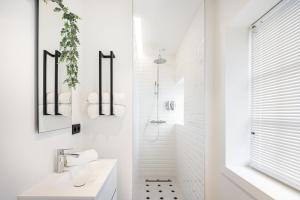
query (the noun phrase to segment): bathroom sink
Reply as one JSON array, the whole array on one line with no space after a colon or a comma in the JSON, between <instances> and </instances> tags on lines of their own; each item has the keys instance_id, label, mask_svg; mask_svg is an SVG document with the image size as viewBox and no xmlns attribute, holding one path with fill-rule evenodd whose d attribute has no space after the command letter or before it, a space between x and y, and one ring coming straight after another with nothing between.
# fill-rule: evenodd
<instances>
[{"instance_id":1,"label":"bathroom sink","mask_svg":"<svg viewBox=\"0 0 300 200\"><path fill-rule=\"evenodd\" d=\"M60 200L64 199L81 200L111 200L116 191L116 165L117 161L108 159L102 159L90 163L84 166L77 167L67 168L65 172L60 174L56 173L51 174L41 182L33 187L22 194L18 196L18 200L31 200L35 199L44 200ZM82 173L84 174L85 184L80 187L74 185L74 180L78 179L78 174L82 175ZM75 172L80 170L80 174Z\"/></svg>"}]
</instances>

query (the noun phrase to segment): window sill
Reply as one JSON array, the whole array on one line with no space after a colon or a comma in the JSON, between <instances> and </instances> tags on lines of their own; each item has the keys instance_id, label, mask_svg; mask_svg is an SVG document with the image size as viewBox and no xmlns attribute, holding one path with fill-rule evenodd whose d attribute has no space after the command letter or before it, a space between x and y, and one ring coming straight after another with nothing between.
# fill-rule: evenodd
<instances>
[{"instance_id":1,"label":"window sill","mask_svg":"<svg viewBox=\"0 0 300 200\"><path fill-rule=\"evenodd\" d=\"M278 200L300 200L300 192L293 189L284 184L273 179L255 170L245 166L237 167L232 167L226 166L223 170L223 174L247 192L256 199L271 200L275 199Z\"/></svg>"}]
</instances>

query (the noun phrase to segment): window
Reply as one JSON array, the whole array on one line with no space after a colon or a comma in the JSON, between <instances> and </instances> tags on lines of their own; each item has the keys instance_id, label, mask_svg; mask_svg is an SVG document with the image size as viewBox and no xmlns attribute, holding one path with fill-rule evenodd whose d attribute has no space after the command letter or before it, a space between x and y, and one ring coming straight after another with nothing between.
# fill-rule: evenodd
<instances>
[{"instance_id":1,"label":"window","mask_svg":"<svg viewBox=\"0 0 300 200\"><path fill-rule=\"evenodd\" d=\"M250 96L251 100L251 160L250 165L254 168L299 190L300 190L300 0L284 0L252 26L251 35L251 92Z\"/></svg>"}]
</instances>

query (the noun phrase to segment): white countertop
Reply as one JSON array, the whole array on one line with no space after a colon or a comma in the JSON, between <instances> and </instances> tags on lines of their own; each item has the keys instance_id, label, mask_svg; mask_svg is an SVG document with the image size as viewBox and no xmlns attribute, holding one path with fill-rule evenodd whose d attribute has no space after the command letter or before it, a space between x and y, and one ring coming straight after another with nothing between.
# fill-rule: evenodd
<instances>
[{"instance_id":1,"label":"white countertop","mask_svg":"<svg viewBox=\"0 0 300 200\"><path fill-rule=\"evenodd\" d=\"M40 183L34 186L17 197L19 200L32 199L46 200L50 200L54 199L56 200L65 199L63 200L70 199L74 200L79 199L87 199L85 200L95 199L97 195L101 190L105 182L111 173L111 172L116 165L117 160L111 159L102 159L90 163L86 165L86 170L88 170L89 178L87 182L84 186L80 187L73 187L72 177L71 173L68 171L61 174L55 173L50 175Z\"/></svg>"}]
</instances>

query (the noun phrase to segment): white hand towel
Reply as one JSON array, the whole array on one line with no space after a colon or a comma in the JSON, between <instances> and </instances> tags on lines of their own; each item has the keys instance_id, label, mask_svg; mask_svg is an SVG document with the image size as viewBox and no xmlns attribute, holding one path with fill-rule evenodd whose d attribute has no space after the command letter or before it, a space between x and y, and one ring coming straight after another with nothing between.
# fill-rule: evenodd
<instances>
[{"instance_id":1,"label":"white hand towel","mask_svg":"<svg viewBox=\"0 0 300 200\"><path fill-rule=\"evenodd\" d=\"M114 93L113 100L113 102L114 104L125 105L125 94L123 93ZM88 102L91 103L95 104L99 103L99 97L98 93L94 92L93 92L88 95ZM102 103L106 104L109 103L110 103L110 93L105 92L103 93L102 94Z\"/></svg>"},{"instance_id":2,"label":"white hand towel","mask_svg":"<svg viewBox=\"0 0 300 200\"><path fill-rule=\"evenodd\" d=\"M71 116L72 112L72 108L71 104L59 104L58 107L58 112L62 115L67 117ZM47 104L47 110L48 114L55 115L55 104Z\"/></svg>"},{"instance_id":3,"label":"white hand towel","mask_svg":"<svg viewBox=\"0 0 300 200\"><path fill-rule=\"evenodd\" d=\"M94 149L90 149L82 152L78 152L75 154L79 154L79 157L75 157L69 156L66 157L67 162L67 166L69 167L73 166L77 166L86 164L90 162L98 160L98 154Z\"/></svg>"},{"instance_id":4,"label":"white hand towel","mask_svg":"<svg viewBox=\"0 0 300 200\"><path fill-rule=\"evenodd\" d=\"M91 103L95 103L99 102L99 98L98 93L94 92L90 93L89 92L88 98L88 102Z\"/></svg>"},{"instance_id":5,"label":"white hand towel","mask_svg":"<svg viewBox=\"0 0 300 200\"><path fill-rule=\"evenodd\" d=\"M71 92L62 92L64 93L59 93L58 98L58 103L67 104L71 103L72 97ZM47 103L50 104L54 103L55 96L54 92L50 92L48 93L47 94Z\"/></svg>"},{"instance_id":6,"label":"white hand towel","mask_svg":"<svg viewBox=\"0 0 300 200\"><path fill-rule=\"evenodd\" d=\"M94 119L98 117L99 117L99 104L89 104L87 110L89 118ZM125 112L125 108L127 108L123 105L114 105L113 110L114 108L114 115L118 117L119 117L123 116ZM110 104L102 104L102 113L105 115L110 115Z\"/></svg>"},{"instance_id":7,"label":"white hand towel","mask_svg":"<svg viewBox=\"0 0 300 200\"><path fill-rule=\"evenodd\" d=\"M72 96L71 92L63 92L65 93L60 93L59 96L59 103L66 104L73 102L72 101Z\"/></svg>"},{"instance_id":8,"label":"white hand towel","mask_svg":"<svg viewBox=\"0 0 300 200\"><path fill-rule=\"evenodd\" d=\"M123 93L114 93L113 98L114 104L125 105L125 94ZM110 103L110 98L109 101Z\"/></svg>"}]
</instances>

